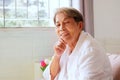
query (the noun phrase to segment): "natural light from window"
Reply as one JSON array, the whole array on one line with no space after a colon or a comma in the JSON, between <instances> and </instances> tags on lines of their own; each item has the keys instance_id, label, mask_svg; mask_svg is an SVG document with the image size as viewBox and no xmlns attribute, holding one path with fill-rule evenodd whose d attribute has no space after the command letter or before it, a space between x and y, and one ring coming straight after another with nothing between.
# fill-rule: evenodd
<instances>
[{"instance_id":1,"label":"natural light from window","mask_svg":"<svg viewBox=\"0 0 120 80\"><path fill-rule=\"evenodd\" d=\"M27 27L52 27L54 26L53 21L53 17L54 11L56 8L63 7L70 7L71 5L71 0L0 0L0 27Z\"/></svg>"}]
</instances>

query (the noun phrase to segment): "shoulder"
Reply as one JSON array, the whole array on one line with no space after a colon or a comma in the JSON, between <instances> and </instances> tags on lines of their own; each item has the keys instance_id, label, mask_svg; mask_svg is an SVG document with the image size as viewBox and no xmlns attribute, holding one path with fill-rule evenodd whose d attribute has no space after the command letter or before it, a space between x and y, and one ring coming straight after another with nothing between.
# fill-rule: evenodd
<instances>
[{"instance_id":1,"label":"shoulder","mask_svg":"<svg viewBox=\"0 0 120 80\"><path fill-rule=\"evenodd\" d=\"M82 43L81 48L82 46L84 50L85 48L85 51L92 51L96 50L99 51L104 50L104 47L99 43L101 42L99 42L88 33L85 32L84 35L85 33L85 38L83 42Z\"/></svg>"},{"instance_id":2,"label":"shoulder","mask_svg":"<svg viewBox=\"0 0 120 80\"><path fill-rule=\"evenodd\" d=\"M90 57L89 56L101 57L105 55L105 50L103 46L95 39L89 34L88 33L84 33L85 34L85 38L84 41L83 41L81 46L79 50L80 56Z\"/></svg>"}]
</instances>

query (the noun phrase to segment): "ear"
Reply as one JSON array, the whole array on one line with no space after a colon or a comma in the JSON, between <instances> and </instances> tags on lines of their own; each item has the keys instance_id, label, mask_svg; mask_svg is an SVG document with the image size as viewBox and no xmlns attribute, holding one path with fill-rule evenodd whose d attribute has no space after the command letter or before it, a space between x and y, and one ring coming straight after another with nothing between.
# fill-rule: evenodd
<instances>
[{"instance_id":1,"label":"ear","mask_svg":"<svg viewBox=\"0 0 120 80\"><path fill-rule=\"evenodd\" d=\"M79 30L82 31L83 27L83 22L81 20L78 24Z\"/></svg>"}]
</instances>

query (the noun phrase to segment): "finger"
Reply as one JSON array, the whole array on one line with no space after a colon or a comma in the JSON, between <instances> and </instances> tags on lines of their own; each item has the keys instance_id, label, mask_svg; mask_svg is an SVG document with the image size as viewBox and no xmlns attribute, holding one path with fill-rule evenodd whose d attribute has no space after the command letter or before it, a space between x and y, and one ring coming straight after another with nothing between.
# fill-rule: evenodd
<instances>
[{"instance_id":1,"label":"finger","mask_svg":"<svg viewBox=\"0 0 120 80\"><path fill-rule=\"evenodd\" d=\"M66 48L66 43L65 45L62 41L58 41L56 45L57 46L64 49Z\"/></svg>"},{"instance_id":2,"label":"finger","mask_svg":"<svg viewBox=\"0 0 120 80\"><path fill-rule=\"evenodd\" d=\"M59 38L60 42L64 43L66 46L66 42L61 38L60 39Z\"/></svg>"},{"instance_id":3,"label":"finger","mask_svg":"<svg viewBox=\"0 0 120 80\"><path fill-rule=\"evenodd\" d=\"M55 52L57 55L61 55L64 51L64 49L60 47L56 46L55 48Z\"/></svg>"}]
</instances>

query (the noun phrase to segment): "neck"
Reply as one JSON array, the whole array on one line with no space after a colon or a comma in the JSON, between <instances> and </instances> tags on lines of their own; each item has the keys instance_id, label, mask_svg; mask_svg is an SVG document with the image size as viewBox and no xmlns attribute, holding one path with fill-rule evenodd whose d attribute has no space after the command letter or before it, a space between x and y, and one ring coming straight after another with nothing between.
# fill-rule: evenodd
<instances>
[{"instance_id":1,"label":"neck","mask_svg":"<svg viewBox=\"0 0 120 80\"><path fill-rule=\"evenodd\" d=\"M76 38L72 38L74 39L67 45L70 47L70 54L71 54L75 47L79 38L80 32L78 36L77 34Z\"/></svg>"}]
</instances>

